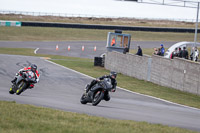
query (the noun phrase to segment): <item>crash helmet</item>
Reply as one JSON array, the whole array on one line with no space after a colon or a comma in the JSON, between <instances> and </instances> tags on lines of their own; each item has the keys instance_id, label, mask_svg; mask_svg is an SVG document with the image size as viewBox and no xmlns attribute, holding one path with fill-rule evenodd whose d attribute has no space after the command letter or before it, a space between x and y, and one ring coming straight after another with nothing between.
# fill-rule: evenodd
<instances>
[{"instance_id":1,"label":"crash helmet","mask_svg":"<svg viewBox=\"0 0 200 133\"><path fill-rule=\"evenodd\" d=\"M117 77L117 73L113 71L110 72L110 77L114 79Z\"/></svg>"},{"instance_id":2,"label":"crash helmet","mask_svg":"<svg viewBox=\"0 0 200 133\"><path fill-rule=\"evenodd\" d=\"M31 66L31 71L36 72L37 68L37 65L33 64Z\"/></svg>"}]
</instances>

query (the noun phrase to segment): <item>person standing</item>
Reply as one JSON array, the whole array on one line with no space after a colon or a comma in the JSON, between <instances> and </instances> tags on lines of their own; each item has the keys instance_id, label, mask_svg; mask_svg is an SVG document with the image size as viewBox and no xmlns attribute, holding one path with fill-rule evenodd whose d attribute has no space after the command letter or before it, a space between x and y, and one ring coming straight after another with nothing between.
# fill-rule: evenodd
<instances>
[{"instance_id":1,"label":"person standing","mask_svg":"<svg viewBox=\"0 0 200 133\"><path fill-rule=\"evenodd\" d=\"M178 52L178 57L182 58L182 50L180 46Z\"/></svg>"},{"instance_id":2,"label":"person standing","mask_svg":"<svg viewBox=\"0 0 200 133\"><path fill-rule=\"evenodd\" d=\"M158 54L158 50L159 49L155 48L154 49L153 55L157 55Z\"/></svg>"},{"instance_id":3,"label":"person standing","mask_svg":"<svg viewBox=\"0 0 200 133\"><path fill-rule=\"evenodd\" d=\"M111 42L111 46L115 46L116 42L115 38L114 36Z\"/></svg>"},{"instance_id":4,"label":"person standing","mask_svg":"<svg viewBox=\"0 0 200 133\"><path fill-rule=\"evenodd\" d=\"M196 61L198 61L199 51L197 47L195 47L194 54L194 61L198 62Z\"/></svg>"},{"instance_id":5,"label":"person standing","mask_svg":"<svg viewBox=\"0 0 200 133\"><path fill-rule=\"evenodd\" d=\"M136 55L143 56L141 47L139 46L138 45L138 50L136 54Z\"/></svg>"},{"instance_id":6,"label":"person standing","mask_svg":"<svg viewBox=\"0 0 200 133\"><path fill-rule=\"evenodd\" d=\"M174 57L178 57L178 48L175 48L175 49L172 53L170 57L170 59L173 59Z\"/></svg>"},{"instance_id":7,"label":"person standing","mask_svg":"<svg viewBox=\"0 0 200 133\"><path fill-rule=\"evenodd\" d=\"M165 50L164 45L162 43L160 46L161 52L161 56L164 56Z\"/></svg>"},{"instance_id":8,"label":"person standing","mask_svg":"<svg viewBox=\"0 0 200 133\"><path fill-rule=\"evenodd\" d=\"M187 52L186 47L183 47L182 53L180 54L182 54L181 57L185 59L188 59L188 50Z\"/></svg>"}]
</instances>

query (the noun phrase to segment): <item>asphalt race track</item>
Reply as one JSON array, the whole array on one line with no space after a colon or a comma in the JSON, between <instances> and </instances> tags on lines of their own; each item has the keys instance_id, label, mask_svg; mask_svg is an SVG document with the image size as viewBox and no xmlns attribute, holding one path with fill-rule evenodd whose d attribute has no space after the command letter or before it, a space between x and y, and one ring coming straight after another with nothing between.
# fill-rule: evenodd
<instances>
[{"instance_id":1,"label":"asphalt race track","mask_svg":"<svg viewBox=\"0 0 200 133\"><path fill-rule=\"evenodd\" d=\"M108 102L103 101L97 106L92 106L91 104L83 105L79 101L82 94L84 86L92 79L88 77L81 74L60 66L54 64L38 57L21 56L11 55L0 55L0 100L13 101L24 104L29 104L46 107L75 112L81 113L85 113L91 115L105 117L110 118L127 120L146 121L152 123L158 123L166 125L180 127L200 131L200 110L182 106L159 100L149 97L137 94L132 93L122 90L118 89L116 92L111 94L111 100ZM27 66L31 63L35 63L38 65L39 71L41 74L40 82L36 84L35 88L31 90L27 90L20 95L12 95L8 92L11 85L11 81L17 71L23 67Z\"/></svg>"},{"instance_id":2,"label":"asphalt race track","mask_svg":"<svg viewBox=\"0 0 200 133\"><path fill-rule=\"evenodd\" d=\"M66 56L78 57L94 59L94 57L99 56L104 53L106 52L106 41L72 41L48 42L42 42L32 41L27 42L13 41L0 41L0 47L17 48L30 48L34 49L39 48L38 52L36 53L45 54L59 55ZM131 44L131 49L137 49L137 45L140 45L142 49L143 48L149 48L160 47L160 44L164 44L165 45L163 46L168 48L172 45L176 43L177 42L169 42L149 41L132 41ZM56 45L58 45L59 50L56 50ZM68 51L68 46L70 46L70 51ZM82 46L84 46L84 51L82 51ZM94 51L94 47L96 46L96 51Z\"/></svg>"}]
</instances>

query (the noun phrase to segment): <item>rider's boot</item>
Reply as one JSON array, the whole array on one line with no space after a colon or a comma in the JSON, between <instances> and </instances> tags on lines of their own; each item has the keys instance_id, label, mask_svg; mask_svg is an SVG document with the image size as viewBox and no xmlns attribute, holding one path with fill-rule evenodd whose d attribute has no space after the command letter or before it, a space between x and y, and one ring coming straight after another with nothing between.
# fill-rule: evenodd
<instances>
[{"instance_id":1,"label":"rider's boot","mask_svg":"<svg viewBox=\"0 0 200 133\"><path fill-rule=\"evenodd\" d=\"M29 88L31 89L34 88L34 84L30 84Z\"/></svg>"},{"instance_id":2,"label":"rider's boot","mask_svg":"<svg viewBox=\"0 0 200 133\"><path fill-rule=\"evenodd\" d=\"M104 100L107 101L111 100L110 99L110 96L108 92L106 92L104 96Z\"/></svg>"},{"instance_id":3,"label":"rider's boot","mask_svg":"<svg viewBox=\"0 0 200 133\"><path fill-rule=\"evenodd\" d=\"M12 81L11 79L11 83L15 84L14 83L16 82L17 78L15 77Z\"/></svg>"}]
</instances>

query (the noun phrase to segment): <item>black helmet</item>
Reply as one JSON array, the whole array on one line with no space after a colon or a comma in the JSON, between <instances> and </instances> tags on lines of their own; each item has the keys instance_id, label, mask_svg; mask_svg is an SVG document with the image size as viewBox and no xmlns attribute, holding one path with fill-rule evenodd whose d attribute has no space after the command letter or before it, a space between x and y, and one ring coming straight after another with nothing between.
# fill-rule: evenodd
<instances>
[{"instance_id":1,"label":"black helmet","mask_svg":"<svg viewBox=\"0 0 200 133\"><path fill-rule=\"evenodd\" d=\"M111 79L113 75L116 79L117 76L117 73L113 71L110 72L110 75Z\"/></svg>"},{"instance_id":2,"label":"black helmet","mask_svg":"<svg viewBox=\"0 0 200 133\"><path fill-rule=\"evenodd\" d=\"M33 64L31 66L31 71L36 72L37 68L37 65Z\"/></svg>"}]
</instances>

